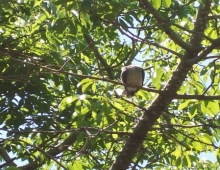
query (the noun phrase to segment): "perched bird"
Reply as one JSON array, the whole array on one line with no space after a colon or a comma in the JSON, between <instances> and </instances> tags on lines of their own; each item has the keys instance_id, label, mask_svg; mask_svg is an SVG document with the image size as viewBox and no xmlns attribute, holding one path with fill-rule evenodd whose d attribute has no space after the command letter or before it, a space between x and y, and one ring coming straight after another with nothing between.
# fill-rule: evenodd
<instances>
[{"instance_id":1,"label":"perched bird","mask_svg":"<svg viewBox=\"0 0 220 170\"><path fill-rule=\"evenodd\" d=\"M132 65L130 65L122 68L121 77L121 81L126 85L125 87L125 91L123 93L127 95L127 97L132 97L138 91L141 86L143 86L143 83L145 75L144 70L140 67ZM128 86L130 85L131 87Z\"/></svg>"}]
</instances>

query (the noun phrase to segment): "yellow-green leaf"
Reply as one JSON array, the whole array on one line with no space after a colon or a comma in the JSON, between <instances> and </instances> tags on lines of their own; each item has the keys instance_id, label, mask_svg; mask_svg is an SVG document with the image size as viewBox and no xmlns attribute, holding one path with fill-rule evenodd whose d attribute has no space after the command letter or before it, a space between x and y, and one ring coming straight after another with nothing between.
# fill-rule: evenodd
<instances>
[{"instance_id":1,"label":"yellow-green leaf","mask_svg":"<svg viewBox=\"0 0 220 170\"><path fill-rule=\"evenodd\" d=\"M159 9L161 5L161 0L152 0L152 4L155 9Z\"/></svg>"},{"instance_id":2,"label":"yellow-green leaf","mask_svg":"<svg viewBox=\"0 0 220 170\"><path fill-rule=\"evenodd\" d=\"M75 96L67 96L69 97L65 97L61 102L59 105L59 112L61 112L67 108L68 107L72 105L72 103L78 98Z\"/></svg>"},{"instance_id":3,"label":"yellow-green leaf","mask_svg":"<svg viewBox=\"0 0 220 170\"><path fill-rule=\"evenodd\" d=\"M213 114L215 115L219 113L219 106L218 102L214 101L202 101L201 104L201 110L203 113L204 114L213 115Z\"/></svg>"},{"instance_id":4,"label":"yellow-green leaf","mask_svg":"<svg viewBox=\"0 0 220 170\"><path fill-rule=\"evenodd\" d=\"M169 8L171 4L171 0L163 0L163 4L165 8Z\"/></svg>"},{"instance_id":5,"label":"yellow-green leaf","mask_svg":"<svg viewBox=\"0 0 220 170\"><path fill-rule=\"evenodd\" d=\"M189 101L186 101L182 103L178 106L178 110L181 110L187 107L188 107L189 103Z\"/></svg>"}]
</instances>

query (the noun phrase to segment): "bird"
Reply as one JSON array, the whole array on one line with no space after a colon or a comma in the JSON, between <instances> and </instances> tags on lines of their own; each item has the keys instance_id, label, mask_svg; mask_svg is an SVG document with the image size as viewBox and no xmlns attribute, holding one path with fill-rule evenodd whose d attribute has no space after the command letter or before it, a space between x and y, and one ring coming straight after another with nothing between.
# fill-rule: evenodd
<instances>
[{"instance_id":1,"label":"bird","mask_svg":"<svg viewBox=\"0 0 220 170\"><path fill-rule=\"evenodd\" d=\"M122 67L121 71L121 80L125 85L124 87L125 89L123 93L124 94L129 98L134 96L137 91L143 86L143 84L145 76L144 69L140 67L134 65L130 65L128 66Z\"/></svg>"}]
</instances>

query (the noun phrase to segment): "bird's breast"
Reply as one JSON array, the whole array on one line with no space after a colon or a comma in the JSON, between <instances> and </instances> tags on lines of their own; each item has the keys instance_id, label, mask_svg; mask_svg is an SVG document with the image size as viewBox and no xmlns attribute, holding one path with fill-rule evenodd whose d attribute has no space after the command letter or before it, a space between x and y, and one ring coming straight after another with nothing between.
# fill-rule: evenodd
<instances>
[{"instance_id":1,"label":"bird's breast","mask_svg":"<svg viewBox=\"0 0 220 170\"><path fill-rule=\"evenodd\" d=\"M130 70L129 71L126 78L127 78L126 82L127 82L126 84L134 86L142 86L142 81L143 83L141 71L133 70L132 69Z\"/></svg>"}]
</instances>

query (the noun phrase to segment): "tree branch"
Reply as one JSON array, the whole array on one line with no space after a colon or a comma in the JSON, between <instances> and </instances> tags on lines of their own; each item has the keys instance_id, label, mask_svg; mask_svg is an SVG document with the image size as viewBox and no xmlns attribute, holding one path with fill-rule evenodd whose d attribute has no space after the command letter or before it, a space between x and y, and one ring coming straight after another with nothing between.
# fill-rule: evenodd
<instances>
[{"instance_id":1,"label":"tree branch","mask_svg":"<svg viewBox=\"0 0 220 170\"><path fill-rule=\"evenodd\" d=\"M204 100L219 100L220 99L220 95L212 96L198 95L177 95L173 98L176 99L189 99Z\"/></svg>"},{"instance_id":2,"label":"tree branch","mask_svg":"<svg viewBox=\"0 0 220 170\"><path fill-rule=\"evenodd\" d=\"M91 76L78 74L69 72L67 71L63 71L59 69L58 70L45 66L37 65L39 64L24 61L11 57L10 58L12 59L19 62L42 68L51 72L40 72L43 74L52 74L50 73L57 74L62 73L67 75L71 75L77 77L83 78L87 78L96 80L105 81L113 84L125 86L126 85L120 82L104 78ZM220 98L220 96L219 95L215 96L211 96L197 95L175 95L174 99L189 99L206 100L219 100ZM157 93L163 93L163 91L161 90L156 90L151 88L145 87L141 87L140 89L150 92ZM11 79L11 76L0 76L0 78L5 78L10 77ZM218 39L219 43L220 43L220 38ZM189 60L187 62L186 60L187 66ZM193 60L192 58L191 60Z\"/></svg>"},{"instance_id":3,"label":"tree branch","mask_svg":"<svg viewBox=\"0 0 220 170\"><path fill-rule=\"evenodd\" d=\"M120 82L111 80L106 78L90 76L88 75L84 75L70 72L66 71L63 71L59 69L58 70L56 69L51 68L46 66L44 66L34 63L26 61L22 61L22 60L16 58L10 57L10 58L14 60L22 63L27 64L38 67L42 68L49 71L50 72L39 72L42 74L58 74L62 73L67 75L71 75L76 77L92 79L97 80L104 81L114 84L119 85L126 86L126 85ZM145 87L143 87L139 88L150 92L152 92L159 93L160 91L161 90L157 90ZM7 76L0 76L0 78L5 78L9 76ZM38 72L37 74L39 74Z\"/></svg>"},{"instance_id":4,"label":"tree branch","mask_svg":"<svg viewBox=\"0 0 220 170\"><path fill-rule=\"evenodd\" d=\"M214 144L211 140L210 143L202 141L197 137L193 136L193 137L188 135L188 134L182 132L176 129L174 129L178 132L176 133L179 133L188 138L192 140L193 141L195 141L206 145L214 147L215 149L219 148L215 145Z\"/></svg>"},{"instance_id":5,"label":"tree branch","mask_svg":"<svg viewBox=\"0 0 220 170\"><path fill-rule=\"evenodd\" d=\"M188 72L191 68L190 66L185 64L182 60L178 66L176 70L174 71L172 76L163 90L156 98L146 110L141 118L134 128L132 134L128 137L122 150L116 158L110 169L111 170L119 170L117 169L123 170L127 169L132 161L133 156L134 156L145 139L146 136L151 128L155 123L164 110L168 107L169 103L175 98L177 90L178 90L185 78Z\"/></svg>"},{"instance_id":6,"label":"tree branch","mask_svg":"<svg viewBox=\"0 0 220 170\"><path fill-rule=\"evenodd\" d=\"M165 128L172 127L190 128L205 127L220 128L220 126L219 126L212 124L204 124L190 125L175 124L161 124L159 125Z\"/></svg>"},{"instance_id":7,"label":"tree branch","mask_svg":"<svg viewBox=\"0 0 220 170\"><path fill-rule=\"evenodd\" d=\"M102 57L98 51L97 46L96 48L95 43L91 36L87 34L84 34L84 36L86 40L89 45L90 48L92 49L97 60L97 64L99 69L100 74L104 76L102 72L102 70L99 64L99 62L102 64L107 72L108 76L110 79L114 79L114 76L112 71L109 66Z\"/></svg>"},{"instance_id":8,"label":"tree branch","mask_svg":"<svg viewBox=\"0 0 220 170\"><path fill-rule=\"evenodd\" d=\"M44 153L47 157L49 154L49 158L53 157L62 152L68 148L70 146L76 141L77 135L76 133L73 133L68 136L70 137L68 137L60 144L51 149ZM26 170L35 169L40 166L46 161L44 157L44 160L43 158L39 158L38 162L36 161L33 162L23 166L22 166L17 167L23 170Z\"/></svg>"},{"instance_id":9,"label":"tree branch","mask_svg":"<svg viewBox=\"0 0 220 170\"><path fill-rule=\"evenodd\" d=\"M210 46L209 46L198 56L194 58L188 60L185 62L189 64L193 64L197 63L202 60L205 59L208 54L212 52L212 50L219 46L220 46L220 38L215 39L217 40L213 40L213 41Z\"/></svg>"},{"instance_id":10,"label":"tree branch","mask_svg":"<svg viewBox=\"0 0 220 170\"><path fill-rule=\"evenodd\" d=\"M152 45L159 48L163 49L181 58L182 56L182 55L168 48L162 46L154 42L149 41L145 39L139 37L135 35L131 32L127 30L128 31L125 31L119 27L120 28L118 28L120 32L124 35L125 35L131 39L134 40L141 42L145 42L147 44ZM128 32L132 35L130 35L126 32Z\"/></svg>"},{"instance_id":11,"label":"tree branch","mask_svg":"<svg viewBox=\"0 0 220 170\"><path fill-rule=\"evenodd\" d=\"M15 158L11 159L6 151L2 148L0 148L0 155L4 160L6 163L0 166L2 168L5 166L18 166L12 161L15 160Z\"/></svg>"},{"instance_id":12,"label":"tree branch","mask_svg":"<svg viewBox=\"0 0 220 170\"><path fill-rule=\"evenodd\" d=\"M198 12L194 26L194 30L192 31L195 33L191 35L193 35L191 40L190 43L193 47L195 52L196 51L197 52L201 50L201 42L204 36L204 30L206 29L206 25L208 20L208 14L210 11L211 2L210 0L206 0L204 6L201 3L198 10Z\"/></svg>"},{"instance_id":13,"label":"tree branch","mask_svg":"<svg viewBox=\"0 0 220 170\"><path fill-rule=\"evenodd\" d=\"M171 39L177 44L181 47L186 50L191 50L192 48L192 46L183 41L180 37L181 36L176 35L176 34L170 27L170 25L168 21L163 18L151 4L148 0L139 0L140 4L143 5L143 6L146 10L152 14L157 21L159 26L161 26L163 30L170 38Z\"/></svg>"}]
</instances>

